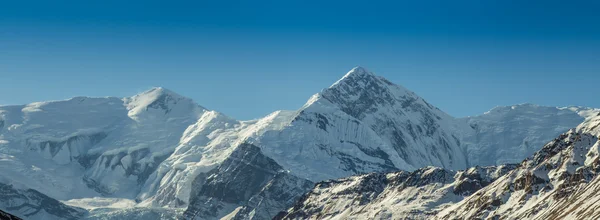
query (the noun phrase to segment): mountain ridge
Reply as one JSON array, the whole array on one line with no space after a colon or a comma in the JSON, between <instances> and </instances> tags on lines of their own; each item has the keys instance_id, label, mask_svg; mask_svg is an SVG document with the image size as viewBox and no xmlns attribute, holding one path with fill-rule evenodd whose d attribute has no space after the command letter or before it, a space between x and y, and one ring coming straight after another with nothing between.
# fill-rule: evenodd
<instances>
[{"instance_id":1,"label":"mountain ridge","mask_svg":"<svg viewBox=\"0 0 600 220\"><path fill-rule=\"evenodd\" d=\"M317 183L313 189L302 197L287 210L278 214L274 219L338 219L342 218L359 219L586 219L597 219L600 215L597 191L600 187L600 156L599 152L600 142L600 111L595 111L596 116L590 118L544 145L540 150L518 164L493 167L475 167L459 172L433 167L425 167L413 172L372 173L325 181Z\"/></svg>"},{"instance_id":2,"label":"mountain ridge","mask_svg":"<svg viewBox=\"0 0 600 220\"><path fill-rule=\"evenodd\" d=\"M290 181L315 182L364 173L406 170L412 171L432 165L454 170L466 169L474 163L468 147L477 147L477 138L469 140L470 134L485 135L488 131L507 128L502 117L481 120L472 118L468 121L450 116L412 92L357 66L329 87L311 97L302 108L294 111L277 111L260 119L240 121L213 110L206 109L192 100L160 87L129 97L122 98L108 97L102 98L76 97L62 101L40 102L15 106L0 106L0 171L0 180L4 183L18 183L74 205L93 197L116 198L136 204L136 208L173 210L188 208L187 213L193 213L203 207L212 210L202 218L218 218L226 216L245 219L260 219L273 217L279 210L268 209L264 204L286 204L302 195L307 188L295 186L296 190L281 199L273 195L292 185ZM230 190L240 201L217 201L222 199L209 193L196 191L205 183L216 189L223 189L219 183L234 183L241 181L223 169L224 163L241 170L269 160L287 174L260 181L251 189ZM531 138L532 134L506 129L512 138L520 142L524 140L543 141ZM584 120L584 116L577 118L572 118L547 129L555 131ZM253 155L250 163L235 163L240 154ZM204 195L213 205L207 207L198 205L198 195ZM524 124L522 130L537 131L534 124ZM244 181L253 182L259 177L246 176ZM477 134L471 126L474 122L481 128ZM211 178L206 177L210 173L216 174ZM491 143L490 148L501 145ZM558 113L550 116L564 117ZM484 140L497 140L492 137Z\"/></svg>"}]
</instances>

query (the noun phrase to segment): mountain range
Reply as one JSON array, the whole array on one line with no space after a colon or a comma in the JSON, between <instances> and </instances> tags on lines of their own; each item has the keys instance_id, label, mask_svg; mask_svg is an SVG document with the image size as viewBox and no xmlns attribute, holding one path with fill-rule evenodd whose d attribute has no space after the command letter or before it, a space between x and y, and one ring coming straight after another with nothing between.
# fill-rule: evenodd
<instances>
[{"instance_id":1,"label":"mountain range","mask_svg":"<svg viewBox=\"0 0 600 220\"><path fill-rule=\"evenodd\" d=\"M412 172L404 171L385 173L373 173L320 182L308 193L301 198L289 209L278 214L275 219L599 219L600 215L598 191L599 187L600 153L600 113L596 110L592 116L578 126L558 136L545 145L530 157L517 164L482 167L478 166L460 171L456 171L435 167L425 167Z\"/></svg>"},{"instance_id":2,"label":"mountain range","mask_svg":"<svg viewBox=\"0 0 600 220\"><path fill-rule=\"evenodd\" d=\"M293 111L277 111L259 119L240 121L201 106L190 99L163 88L155 88L131 97L76 97L71 99L0 107L0 209L24 219L170 219L246 219L347 217L420 218L484 218L498 216L510 218L540 216L540 211L533 213L531 208L554 210L577 209L558 202L540 202L539 196L550 197L564 189L579 193L578 201L589 202L587 185L579 182L594 180L597 159L598 110L584 107L550 107L526 104L495 108L481 115L464 118L453 118L412 92L360 67L355 67L331 86L312 96L300 109ZM522 199L524 189L537 193ZM564 186L565 178L580 181ZM521 208L510 208L519 203Z\"/></svg>"}]
</instances>

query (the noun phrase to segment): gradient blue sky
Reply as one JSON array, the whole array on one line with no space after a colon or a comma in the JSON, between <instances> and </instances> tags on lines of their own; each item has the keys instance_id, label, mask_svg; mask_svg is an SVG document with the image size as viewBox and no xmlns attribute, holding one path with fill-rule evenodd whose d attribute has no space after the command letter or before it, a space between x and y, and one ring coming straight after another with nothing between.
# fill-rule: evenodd
<instances>
[{"instance_id":1,"label":"gradient blue sky","mask_svg":"<svg viewBox=\"0 0 600 220\"><path fill-rule=\"evenodd\" d=\"M36 101L63 99L75 96L130 96L154 86L162 86L193 99L202 105L240 119L257 118L279 109L297 109L313 94L330 85L352 68L359 65L410 89L450 114L458 117L483 113L493 107L527 102L556 106L576 105L599 107L600 69L600 1L593 0L583 1L475 1L280 1L0 1L0 104L21 104Z\"/></svg>"}]
</instances>

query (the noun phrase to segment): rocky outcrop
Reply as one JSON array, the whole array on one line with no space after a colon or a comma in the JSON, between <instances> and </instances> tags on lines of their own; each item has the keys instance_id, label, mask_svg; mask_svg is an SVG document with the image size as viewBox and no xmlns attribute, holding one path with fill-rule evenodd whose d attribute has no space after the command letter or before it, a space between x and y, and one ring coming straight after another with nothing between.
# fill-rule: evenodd
<instances>
[{"instance_id":1,"label":"rocky outcrop","mask_svg":"<svg viewBox=\"0 0 600 220\"><path fill-rule=\"evenodd\" d=\"M0 211L0 219L3 220L22 220L22 219L16 216L10 214L1 210Z\"/></svg>"},{"instance_id":2,"label":"rocky outcrop","mask_svg":"<svg viewBox=\"0 0 600 220\"><path fill-rule=\"evenodd\" d=\"M197 190L184 214L186 219L214 219L226 216L233 219L270 219L285 207L290 205L313 185L310 181L298 178L290 174L273 160L263 155L259 147L246 143L241 143L225 162L207 174L198 176L194 185Z\"/></svg>"},{"instance_id":3,"label":"rocky outcrop","mask_svg":"<svg viewBox=\"0 0 600 220\"><path fill-rule=\"evenodd\" d=\"M547 144L530 158L522 162L517 169L513 170L504 176L460 202L439 213L437 217L441 219L469 219L473 218L488 219L560 219L564 218L585 219L592 219L600 213L592 211L584 211L594 209L573 206L574 202L584 203L600 199L595 193L589 190L595 190L600 169L598 162L598 148L600 144L598 137L589 133L582 133L580 129L573 129ZM582 211L574 211L582 208Z\"/></svg>"},{"instance_id":4,"label":"rocky outcrop","mask_svg":"<svg viewBox=\"0 0 600 220\"><path fill-rule=\"evenodd\" d=\"M436 167L428 167L419 169L413 172L402 171L391 173L373 173L336 180L331 180L317 183L315 187L301 198L290 209L278 214L276 219L337 219L341 218L364 219L430 219L443 208L460 201L465 197L484 187L516 167L516 165L508 165L504 166L484 167L475 167L465 170L456 172Z\"/></svg>"},{"instance_id":5,"label":"rocky outcrop","mask_svg":"<svg viewBox=\"0 0 600 220\"><path fill-rule=\"evenodd\" d=\"M19 189L12 187L14 186L0 183L0 209L8 211L15 215L25 219L81 219L88 212L83 209L72 207L64 204L37 191L32 189Z\"/></svg>"}]
</instances>

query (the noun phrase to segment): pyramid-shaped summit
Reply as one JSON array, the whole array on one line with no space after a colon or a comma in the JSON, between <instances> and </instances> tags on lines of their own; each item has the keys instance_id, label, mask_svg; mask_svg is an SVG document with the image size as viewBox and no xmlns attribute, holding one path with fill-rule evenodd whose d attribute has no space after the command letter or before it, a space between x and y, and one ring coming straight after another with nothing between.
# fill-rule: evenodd
<instances>
[{"instance_id":1,"label":"pyramid-shaped summit","mask_svg":"<svg viewBox=\"0 0 600 220\"><path fill-rule=\"evenodd\" d=\"M363 67L357 66L359 67L355 67L348 72L340 79L332 85L332 87L344 81L350 80L351 81L359 80L363 79L367 79L370 77L376 76L374 74Z\"/></svg>"},{"instance_id":2,"label":"pyramid-shaped summit","mask_svg":"<svg viewBox=\"0 0 600 220\"><path fill-rule=\"evenodd\" d=\"M295 114L289 125L284 127L277 133L278 139L272 143L264 137L259 138L264 153L273 158L286 169L301 177L316 181L367 172L395 170L399 169L410 170L429 165L457 169L467 168L465 152L461 150L459 142L453 128L453 118L429 104L415 94L380 77L361 67L356 67L330 87L315 95Z\"/></svg>"},{"instance_id":3,"label":"pyramid-shaped summit","mask_svg":"<svg viewBox=\"0 0 600 220\"><path fill-rule=\"evenodd\" d=\"M436 114L445 115L445 113L430 105L414 93L400 86L394 84L382 77L377 76L371 72L362 67L355 67L343 77L331 86L318 95L328 101L338 105L342 110L356 118L363 118L366 113L377 111L376 109L393 107L398 110L409 107L415 102L435 111ZM396 107L399 103L401 105Z\"/></svg>"}]
</instances>

